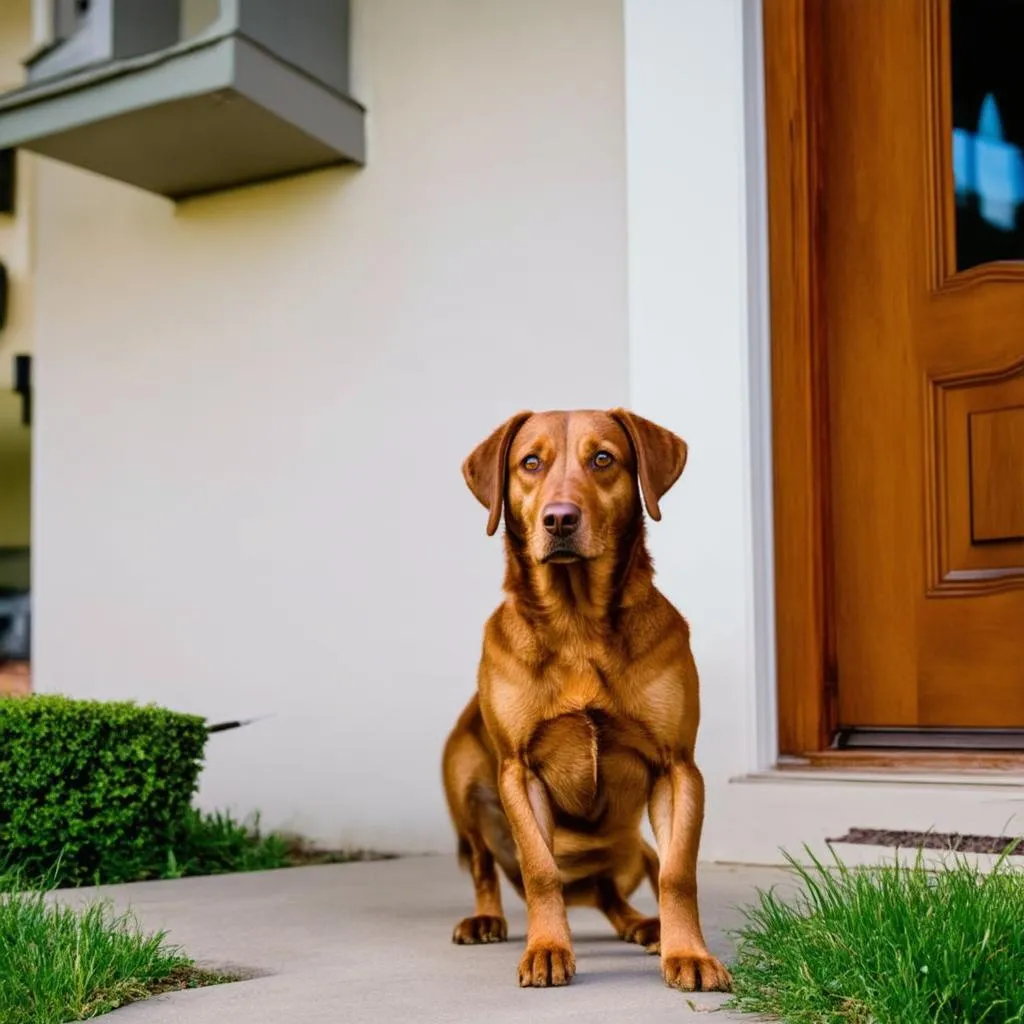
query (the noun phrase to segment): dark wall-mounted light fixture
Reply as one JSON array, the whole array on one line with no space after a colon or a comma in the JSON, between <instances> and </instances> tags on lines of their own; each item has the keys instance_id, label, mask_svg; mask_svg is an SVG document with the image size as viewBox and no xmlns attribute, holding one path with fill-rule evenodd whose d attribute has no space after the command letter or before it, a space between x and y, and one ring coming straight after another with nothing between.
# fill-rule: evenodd
<instances>
[{"instance_id":1,"label":"dark wall-mounted light fixture","mask_svg":"<svg viewBox=\"0 0 1024 1024\"><path fill-rule=\"evenodd\" d=\"M9 275L5 264L0 260L0 332L6 325L9 300Z\"/></svg>"},{"instance_id":2,"label":"dark wall-mounted light fixture","mask_svg":"<svg viewBox=\"0 0 1024 1024\"><path fill-rule=\"evenodd\" d=\"M12 390L22 398L22 423L26 426L31 426L32 416L32 356L27 354L18 354L14 356L13 371L13 386Z\"/></svg>"},{"instance_id":3,"label":"dark wall-mounted light fixture","mask_svg":"<svg viewBox=\"0 0 1024 1024\"><path fill-rule=\"evenodd\" d=\"M16 203L16 149L12 148L0 149L0 214L11 215L15 213Z\"/></svg>"}]
</instances>

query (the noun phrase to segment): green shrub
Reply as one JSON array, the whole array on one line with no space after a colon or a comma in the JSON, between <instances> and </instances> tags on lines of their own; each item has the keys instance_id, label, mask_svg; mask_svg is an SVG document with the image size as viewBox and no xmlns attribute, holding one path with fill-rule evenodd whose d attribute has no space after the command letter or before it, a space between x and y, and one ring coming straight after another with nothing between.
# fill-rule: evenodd
<instances>
[{"instance_id":1,"label":"green shrub","mask_svg":"<svg viewBox=\"0 0 1024 1024\"><path fill-rule=\"evenodd\" d=\"M43 695L0 701L0 863L16 867L25 877L45 877L60 885L120 882L155 876L165 869L169 853L187 839L191 800L197 788L207 734L204 718L132 703L73 700L57 696Z\"/></svg>"}]
</instances>

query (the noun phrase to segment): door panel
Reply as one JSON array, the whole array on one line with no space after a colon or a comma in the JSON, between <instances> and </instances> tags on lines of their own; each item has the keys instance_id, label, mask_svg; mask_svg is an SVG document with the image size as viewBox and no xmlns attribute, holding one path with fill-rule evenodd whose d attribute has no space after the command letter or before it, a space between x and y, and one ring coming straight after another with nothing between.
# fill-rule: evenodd
<instances>
[{"instance_id":1,"label":"door panel","mask_svg":"<svg viewBox=\"0 0 1024 1024\"><path fill-rule=\"evenodd\" d=\"M931 409L935 439L934 459L938 469L931 487L931 513L937 524L929 591L936 595L990 591L1018 585L1024 572L1024 535L1020 530L1021 494L1024 484L1024 436L1021 431L1024 420L1024 375L1016 366L1005 373L965 375L933 381Z\"/></svg>"},{"instance_id":2,"label":"door panel","mask_svg":"<svg viewBox=\"0 0 1024 1024\"><path fill-rule=\"evenodd\" d=\"M968 417L971 535L972 545L983 551L992 552L995 545L1019 543L1024 536L1024 405L988 411L971 412Z\"/></svg>"},{"instance_id":3,"label":"door panel","mask_svg":"<svg viewBox=\"0 0 1024 1024\"><path fill-rule=\"evenodd\" d=\"M1024 263L1009 261L1024 256L1024 89L1015 52L1024 32L1024 0L820 0L823 93L821 122L822 296L828 383L839 720L845 726L1024 727Z\"/></svg>"}]
</instances>

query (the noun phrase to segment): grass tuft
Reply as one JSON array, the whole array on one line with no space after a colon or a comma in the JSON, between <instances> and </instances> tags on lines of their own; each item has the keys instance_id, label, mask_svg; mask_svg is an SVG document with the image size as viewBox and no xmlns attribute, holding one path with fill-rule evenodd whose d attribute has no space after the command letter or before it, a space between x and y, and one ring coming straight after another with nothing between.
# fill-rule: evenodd
<instances>
[{"instance_id":1,"label":"grass tuft","mask_svg":"<svg viewBox=\"0 0 1024 1024\"><path fill-rule=\"evenodd\" d=\"M124 1005L162 993L237 980L233 977L202 971L178 949L167 944L165 933L145 935L131 916L114 916L109 903L94 903L79 911L54 903L49 893L76 881L61 857L42 875L34 862L25 866L9 849L0 863L0 1024L59 1024L90 1019ZM190 808L176 843L169 849L130 850L125 858L112 850L105 861L106 877L97 873L96 884L277 869L293 866L375 858L369 851L324 851L294 836L262 832L258 814L241 821L223 812L206 813Z\"/></svg>"},{"instance_id":2,"label":"grass tuft","mask_svg":"<svg viewBox=\"0 0 1024 1024\"><path fill-rule=\"evenodd\" d=\"M1024 1024L1024 874L1009 868L1004 855L989 874L958 857L936 872L925 867L921 858L880 868L849 868L836 857L827 866L807 851L813 866L806 867L786 857L803 890L795 899L781 897L773 890L759 892L759 903L746 911L746 925L737 933L738 951L732 970L735 984L733 1007L778 1018L790 1024Z\"/></svg>"},{"instance_id":3,"label":"grass tuft","mask_svg":"<svg viewBox=\"0 0 1024 1024\"><path fill-rule=\"evenodd\" d=\"M178 849L168 851L166 862L156 874L163 878L169 878L277 869L291 865L291 843L280 834L262 832L258 813L240 822L226 812L205 813L193 808L188 811L183 839Z\"/></svg>"},{"instance_id":4,"label":"grass tuft","mask_svg":"<svg viewBox=\"0 0 1024 1024\"><path fill-rule=\"evenodd\" d=\"M9 891L15 877L20 888L47 889L71 887L80 884L105 885L241 872L263 871L292 867L344 863L355 861L389 859L392 855L364 849L323 849L297 835L262 831L258 812L241 820L221 811L209 813L192 808L187 811L178 840L171 848L146 850L144 857L130 851L127 859L114 850L106 858L106 874L97 872L90 878L76 883L73 873L66 870L66 858L62 855L42 874L36 865L36 857L27 867L16 854L5 849L0 832L0 892Z\"/></svg>"},{"instance_id":5,"label":"grass tuft","mask_svg":"<svg viewBox=\"0 0 1024 1024\"><path fill-rule=\"evenodd\" d=\"M18 892L16 882L7 878L4 887L9 891L0 897L0 1020L7 1024L61 1024L88 1019L156 993L230 980L201 971L177 949L167 945L164 932L146 936L129 915L114 916L108 904L98 903L79 911L52 903L44 892Z\"/></svg>"},{"instance_id":6,"label":"grass tuft","mask_svg":"<svg viewBox=\"0 0 1024 1024\"><path fill-rule=\"evenodd\" d=\"M192 808L188 815L183 842L175 850L169 851L165 862L154 875L161 878L173 878L202 875L269 870L291 867L343 863L367 860L388 859L390 855L361 849L326 850L309 842L300 836L262 830L258 812L241 821L224 812L206 813Z\"/></svg>"}]
</instances>

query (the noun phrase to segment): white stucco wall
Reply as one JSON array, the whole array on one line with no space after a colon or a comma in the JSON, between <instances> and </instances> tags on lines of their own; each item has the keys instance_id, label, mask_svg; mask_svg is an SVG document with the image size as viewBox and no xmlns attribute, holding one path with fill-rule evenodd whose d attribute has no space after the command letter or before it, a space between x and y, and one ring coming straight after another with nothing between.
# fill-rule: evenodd
<instances>
[{"instance_id":1,"label":"white stucco wall","mask_svg":"<svg viewBox=\"0 0 1024 1024\"><path fill-rule=\"evenodd\" d=\"M40 688L87 696L150 699L216 719L271 715L254 726L212 738L200 800L208 807L260 808L268 825L296 828L327 841L414 850L452 849L437 767L443 738L472 689L482 623L500 594L500 541L484 537L484 516L458 475L463 455L514 409L628 404L681 433L690 444L690 465L649 534L661 587L690 619L704 694L698 757L708 783L705 858L764 862L857 825L997 833L1020 811L1014 779L776 772L768 357L759 0L355 0L354 93L370 108L368 168L326 172L173 207L161 200L53 163L33 161L34 231L19 237L32 261L37 384L34 527L35 679Z\"/></svg>"},{"instance_id":2,"label":"white stucco wall","mask_svg":"<svg viewBox=\"0 0 1024 1024\"><path fill-rule=\"evenodd\" d=\"M294 827L325 840L406 849L451 849L438 771L442 740L472 690L483 621L500 596L500 541L484 537L485 516L460 480L460 460L494 425L517 409L617 404L628 398L623 16L619 0L367 0L355 3L354 93L369 109L369 165L362 171L330 171L180 206L53 163L38 166L37 423L35 434L35 678L40 688L92 697L150 699L217 719L269 714L267 721L211 739L201 798L206 806L262 809L267 824Z\"/></svg>"}]
</instances>

